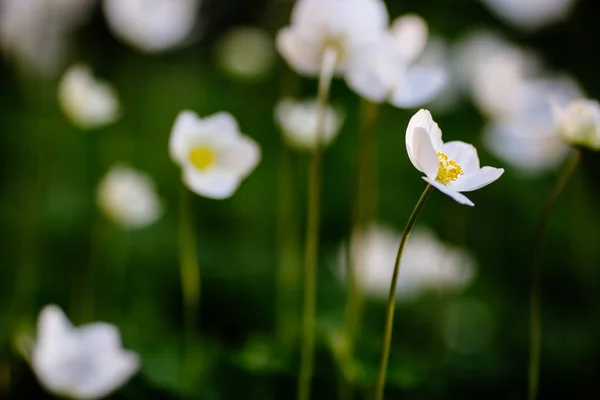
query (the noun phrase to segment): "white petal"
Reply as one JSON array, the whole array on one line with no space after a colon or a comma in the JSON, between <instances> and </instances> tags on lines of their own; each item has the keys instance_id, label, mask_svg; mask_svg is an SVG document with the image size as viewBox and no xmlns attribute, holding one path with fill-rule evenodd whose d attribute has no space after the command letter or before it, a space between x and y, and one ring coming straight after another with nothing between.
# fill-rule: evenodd
<instances>
[{"instance_id":1,"label":"white petal","mask_svg":"<svg viewBox=\"0 0 600 400\"><path fill-rule=\"evenodd\" d=\"M224 199L230 197L238 187L240 183L240 177L233 173L226 171L218 170L214 170L206 172L201 172L192 166L186 165L183 169L183 180L190 190L202 196L215 199Z\"/></svg>"},{"instance_id":2,"label":"white petal","mask_svg":"<svg viewBox=\"0 0 600 400\"><path fill-rule=\"evenodd\" d=\"M430 179L426 177L423 177L424 180L439 190L443 193L449 196L459 203L464 205L473 206L475 205L468 198L457 191L444 185L439 182Z\"/></svg>"},{"instance_id":3,"label":"white petal","mask_svg":"<svg viewBox=\"0 0 600 400\"><path fill-rule=\"evenodd\" d=\"M219 138L224 138L221 140L228 142L231 140L235 140L239 135L239 130L238 125L234 117L229 112L218 112L202 119L203 125L203 130L209 131Z\"/></svg>"},{"instance_id":4,"label":"white petal","mask_svg":"<svg viewBox=\"0 0 600 400\"><path fill-rule=\"evenodd\" d=\"M411 147L416 161L415 167L431 179L435 179L437 175L439 167L439 163L437 155L431 143L428 133L422 127L417 127L413 135L413 143Z\"/></svg>"},{"instance_id":5,"label":"white petal","mask_svg":"<svg viewBox=\"0 0 600 400\"><path fill-rule=\"evenodd\" d=\"M445 87L448 81L448 74L444 68L433 66L415 66L408 69L400 84L398 84L391 97L390 102L394 106L402 108L413 108L424 104L434 99Z\"/></svg>"},{"instance_id":6,"label":"white petal","mask_svg":"<svg viewBox=\"0 0 600 400\"><path fill-rule=\"evenodd\" d=\"M420 16L413 14L408 14L395 19L390 28L390 32L394 38L396 47L402 55L406 62L412 62L422 53L427 43L428 35L428 28L426 23Z\"/></svg>"},{"instance_id":7,"label":"white petal","mask_svg":"<svg viewBox=\"0 0 600 400\"><path fill-rule=\"evenodd\" d=\"M450 142L444 143L442 150L450 159L455 161L463 170L466 174L471 171L475 172L480 169L479 160L476 148L472 145L459 141L454 141Z\"/></svg>"},{"instance_id":8,"label":"white petal","mask_svg":"<svg viewBox=\"0 0 600 400\"><path fill-rule=\"evenodd\" d=\"M246 176L256 167L260 160L261 156L260 148L254 140L247 136L240 136L235 143L231 145L220 155L221 159L220 162L221 166L236 175L242 178Z\"/></svg>"},{"instance_id":9,"label":"white petal","mask_svg":"<svg viewBox=\"0 0 600 400\"><path fill-rule=\"evenodd\" d=\"M86 379L81 381L76 390L73 390L79 399L98 399L106 396L122 385L136 373L140 364L139 357L136 353L119 349L104 349L103 354L98 354L94 360L89 360L94 364L89 366L91 369L89 375L85 376Z\"/></svg>"},{"instance_id":10,"label":"white petal","mask_svg":"<svg viewBox=\"0 0 600 400\"><path fill-rule=\"evenodd\" d=\"M437 125L433 120L428 110L420 109L410 120L407 128L405 140L407 151L410 159L414 166L418 169L417 164L416 157L412 149L413 137L416 128L420 127L429 133L432 144L436 151L442 148L441 131Z\"/></svg>"},{"instance_id":11,"label":"white petal","mask_svg":"<svg viewBox=\"0 0 600 400\"><path fill-rule=\"evenodd\" d=\"M173 126L169 141L169 148L171 159L178 164L183 164L188 156L188 144L189 140L197 130L198 125L201 123L201 119L193 111L186 110L179 113Z\"/></svg>"},{"instance_id":12,"label":"white petal","mask_svg":"<svg viewBox=\"0 0 600 400\"><path fill-rule=\"evenodd\" d=\"M460 179L453 183L452 188L462 192L474 191L488 185L498 179L503 173L505 169L489 167L484 167L479 170L463 175Z\"/></svg>"},{"instance_id":13,"label":"white petal","mask_svg":"<svg viewBox=\"0 0 600 400\"><path fill-rule=\"evenodd\" d=\"M387 83L383 78L381 71L369 64L371 60L356 60L351 63L346 74L346 82L351 89L361 96L373 102L380 103L384 101L388 94L388 88Z\"/></svg>"},{"instance_id":14,"label":"white petal","mask_svg":"<svg viewBox=\"0 0 600 400\"><path fill-rule=\"evenodd\" d=\"M277 34L276 41L276 45L279 52L291 67L298 73L310 76L316 76L320 68L320 45L315 41L311 35L297 29L291 28L284 28Z\"/></svg>"}]
</instances>

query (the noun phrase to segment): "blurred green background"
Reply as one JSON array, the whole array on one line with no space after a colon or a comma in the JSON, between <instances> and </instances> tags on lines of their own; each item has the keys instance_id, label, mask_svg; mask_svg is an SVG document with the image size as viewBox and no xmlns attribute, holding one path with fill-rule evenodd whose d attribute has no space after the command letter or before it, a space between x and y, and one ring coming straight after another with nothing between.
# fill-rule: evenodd
<instances>
[{"instance_id":1,"label":"blurred green background","mask_svg":"<svg viewBox=\"0 0 600 400\"><path fill-rule=\"evenodd\" d=\"M201 9L203 38L189 47L159 55L144 55L114 39L99 9L73 36L70 61L84 61L117 89L124 113L117 123L88 133L78 130L61 113L56 99L57 79L21 73L6 59L0 59L0 203L2 240L0 274L0 397L14 399L49 399L16 349L23 335L34 335L38 311L49 302L59 304L76 324L88 322L80 316L83 298L92 298L93 320L107 320L120 327L125 346L141 354L142 371L110 398L290 399L295 397L300 341L276 341L278 238L278 189L283 159L290 161L297 236L304 237L307 156L286 151L273 121L273 107L292 81L296 97L314 96L316 81L296 78L280 58L266 78L255 83L232 79L219 69L214 55L221 36L237 25L259 25L273 34L288 21L291 1L206 0ZM534 222L558 174L550 172L534 179L522 177L479 146L483 117L466 101L450 112L435 117L447 140L461 140L478 145L481 163L507 169L500 181L470 196L477 206L466 209L434 191L418 221L434 229L443 241L468 248L479 262L477 280L461 294L435 294L398 306L388 381L388 398L432 399L467 398L524 399L526 394L531 247ZM560 201L548 229L543 282L543 336L540 398L578 398L596 387L600 356L600 208L600 156L584 151L583 161ZM189 386L178 383L183 330L178 254L178 216L181 173L168 157L168 138L175 116L184 108L206 115L225 109L235 115L243 131L261 144L262 161L231 199L219 201L194 196L195 225L202 280L201 312L197 319L197 337L191 352L195 367ZM324 160L322 228L319 257L318 329L313 399L337 398L340 372L328 337L343 318L345 291L331 271L338 248L350 231L358 139L359 99L340 81L333 83L331 102L344 106L347 117L339 137L327 151ZM493 28L517 43L537 49L554 69L572 72L591 98L600 96L600 49L598 21L600 3L580 0L568 19L531 34L519 32L497 19L477 1L453 0L387 1L391 18L415 11L429 23L431 31L451 41L475 26ZM404 132L412 111L382 106L377 129L377 149L380 220L400 231L425 185L405 153ZM139 231L125 232L98 213L94 197L97 183L114 163L124 161L153 176L165 205L165 214L156 224ZM378 365L384 318L383 302L368 303L356 352L363 372L357 385L359 396L373 386ZM472 350L465 352L447 346L443 337L444 316L449 308L466 306L457 336ZM472 304L483 311L488 324L483 327L468 313ZM292 302L286 312L294 326L299 320L300 306ZM300 294L300 280L285 290ZM85 273L89 274L94 287L86 287Z\"/></svg>"}]
</instances>

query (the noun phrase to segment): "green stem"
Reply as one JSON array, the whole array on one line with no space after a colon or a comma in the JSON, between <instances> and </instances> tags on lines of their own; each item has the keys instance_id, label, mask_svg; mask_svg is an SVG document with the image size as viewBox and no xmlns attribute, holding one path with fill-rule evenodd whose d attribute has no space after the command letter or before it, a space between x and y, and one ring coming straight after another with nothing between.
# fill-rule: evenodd
<instances>
[{"instance_id":1,"label":"green stem","mask_svg":"<svg viewBox=\"0 0 600 400\"><path fill-rule=\"evenodd\" d=\"M528 400L535 400L537 397L539 377L541 339L541 279L542 269L544 236L550 217L561 194L580 161L580 149L574 149L573 153L547 200L538 220L533 246L532 275L530 307L530 339Z\"/></svg>"},{"instance_id":2,"label":"green stem","mask_svg":"<svg viewBox=\"0 0 600 400\"><path fill-rule=\"evenodd\" d=\"M329 91L338 53L334 50L326 50L323 57L318 87L318 106L317 127L319 139L313 153L309 171L308 196L308 218L306 235L303 319L303 331L300 372L298 383L298 400L306 400L310 398L311 377L313 372L315 337L317 269L317 259L319 235L320 212L321 164L322 141L324 134L324 125Z\"/></svg>"},{"instance_id":3,"label":"green stem","mask_svg":"<svg viewBox=\"0 0 600 400\"><path fill-rule=\"evenodd\" d=\"M402 254L410 233L414 225L419 212L424 204L433 187L429 184L425 189L417 203L404 229L399 246L395 262L388 300L386 310L386 317L382 353L376 391L376 400L382 400L384 396L384 390L392 336L396 291L397 281L400 269Z\"/></svg>"},{"instance_id":4,"label":"green stem","mask_svg":"<svg viewBox=\"0 0 600 400\"><path fill-rule=\"evenodd\" d=\"M195 232L193 222L193 210L192 212L190 193L183 185L181 189L180 210L180 268L182 291L182 296L184 311L184 354L190 347L194 336L195 326L195 322L198 314L200 295L200 272L197 254ZM182 374L184 378L184 384L187 371L187 362L188 358L185 353L183 357Z\"/></svg>"}]
</instances>

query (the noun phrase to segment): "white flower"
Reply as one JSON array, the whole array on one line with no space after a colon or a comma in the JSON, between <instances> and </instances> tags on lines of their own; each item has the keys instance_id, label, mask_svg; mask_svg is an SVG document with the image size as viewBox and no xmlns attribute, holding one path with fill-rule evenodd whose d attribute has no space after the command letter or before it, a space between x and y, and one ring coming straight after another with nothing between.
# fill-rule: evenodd
<instances>
[{"instance_id":1,"label":"white flower","mask_svg":"<svg viewBox=\"0 0 600 400\"><path fill-rule=\"evenodd\" d=\"M255 27L239 27L230 31L220 40L218 48L218 61L223 70L233 77L241 78L247 80L255 80L266 76L272 67L275 58L275 54L273 44L273 39L265 30Z\"/></svg>"},{"instance_id":2,"label":"white flower","mask_svg":"<svg viewBox=\"0 0 600 400\"><path fill-rule=\"evenodd\" d=\"M220 199L230 197L238 187L242 179L246 177L256 166L260 159L260 148L251 138L240 133L235 118L228 113L222 112L200 119L193 111L182 111L178 116L173 127L170 138L170 155L173 161L182 168L182 179L189 189L200 195L211 198Z\"/></svg>"},{"instance_id":3,"label":"white flower","mask_svg":"<svg viewBox=\"0 0 600 400\"><path fill-rule=\"evenodd\" d=\"M345 73L349 61L356 56L360 50L374 44L386 31L389 19L384 2L380 0L297 0L291 15L291 25L279 31L276 41L278 50L291 67L300 74L316 76L320 70L322 57L326 49L333 49L337 51L336 73Z\"/></svg>"},{"instance_id":4,"label":"white flower","mask_svg":"<svg viewBox=\"0 0 600 400\"><path fill-rule=\"evenodd\" d=\"M423 51L427 42L427 25L419 16L409 15L397 19L392 27L392 31L367 48L363 48L358 55L351 60L346 75L346 80L349 86L363 97L377 103L388 101L394 106L402 108L409 108L419 106L433 99L444 87L447 81L447 74L444 68L438 65L426 65L415 62Z\"/></svg>"},{"instance_id":5,"label":"white flower","mask_svg":"<svg viewBox=\"0 0 600 400\"><path fill-rule=\"evenodd\" d=\"M340 111L328 105L325 112L324 129L323 133L317 132L318 116L318 105L316 100L298 101L290 99L283 99L275 106L275 120L277 124L281 129L285 140L291 146L303 150L314 150L320 135L322 135L322 145L326 146L332 142L337 136L343 122L344 117Z\"/></svg>"},{"instance_id":6,"label":"white flower","mask_svg":"<svg viewBox=\"0 0 600 400\"><path fill-rule=\"evenodd\" d=\"M123 384L139 369L139 358L137 354L123 349L119 333L116 327L108 323L98 322L78 327L73 327L60 308L51 304L41 311L38 322L36 342L31 355L31 365L40 382L49 391L59 396L76 399L98 399L106 396Z\"/></svg>"},{"instance_id":7,"label":"white flower","mask_svg":"<svg viewBox=\"0 0 600 400\"><path fill-rule=\"evenodd\" d=\"M477 190L497 180L505 170L491 167L480 167L477 152L474 146L458 141L443 143L441 130L433 120L429 111L422 109L411 118L406 133L406 146L408 155L415 168L425 174L424 180L439 190L451 197L459 203L472 206L474 205L467 197L460 193Z\"/></svg>"},{"instance_id":8,"label":"white flower","mask_svg":"<svg viewBox=\"0 0 600 400\"><path fill-rule=\"evenodd\" d=\"M177 46L189 38L196 22L196 16L198 9L198 0L104 0L104 11L108 24L115 36L132 46L149 53L167 50Z\"/></svg>"},{"instance_id":9,"label":"white flower","mask_svg":"<svg viewBox=\"0 0 600 400\"><path fill-rule=\"evenodd\" d=\"M501 18L519 28L535 30L567 16L576 0L482 0L485 4Z\"/></svg>"},{"instance_id":10,"label":"white flower","mask_svg":"<svg viewBox=\"0 0 600 400\"><path fill-rule=\"evenodd\" d=\"M59 84L58 95L60 105L64 113L77 125L84 128L94 128L106 125L115 121L119 116L119 103L114 88L107 83L96 79L88 67L84 65L74 65L67 70L63 76Z\"/></svg>"},{"instance_id":11,"label":"white flower","mask_svg":"<svg viewBox=\"0 0 600 400\"><path fill-rule=\"evenodd\" d=\"M127 229L141 229L157 221L163 213L161 202L157 195L154 182L149 175L131 168L125 165L117 165L112 167L99 184L97 194L97 203L104 214L118 224Z\"/></svg>"},{"instance_id":12,"label":"white flower","mask_svg":"<svg viewBox=\"0 0 600 400\"><path fill-rule=\"evenodd\" d=\"M396 300L412 300L426 292L434 290L458 290L467 286L474 279L476 266L473 259L467 252L439 241L432 232L424 228L416 228L411 234L405 248L401 262L400 271L396 289ZM356 281L368 295L384 298L388 295L400 238L400 233L386 227L373 225L361 232L354 232L351 242L352 257L356 275ZM345 245L339 250L338 271L341 277L345 277L348 253Z\"/></svg>"},{"instance_id":13,"label":"white flower","mask_svg":"<svg viewBox=\"0 0 600 400\"><path fill-rule=\"evenodd\" d=\"M600 150L600 104L594 100L578 99L569 103L566 107L562 108L558 105L553 106L557 132L568 143L575 145L582 145L595 150Z\"/></svg>"}]
</instances>

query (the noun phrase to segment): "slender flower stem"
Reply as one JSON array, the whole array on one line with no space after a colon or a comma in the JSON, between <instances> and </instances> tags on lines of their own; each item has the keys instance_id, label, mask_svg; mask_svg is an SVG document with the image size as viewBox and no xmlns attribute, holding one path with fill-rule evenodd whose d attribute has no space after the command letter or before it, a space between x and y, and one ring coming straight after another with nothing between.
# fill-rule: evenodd
<instances>
[{"instance_id":1,"label":"slender flower stem","mask_svg":"<svg viewBox=\"0 0 600 400\"><path fill-rule=\"evenodd\" d=\"M401 260L404 248L410 233L414 225L419 212L424 204L433 187L429 184L425 189L417 203L404 229L399 246L395 262L386 311L386 318L383 343L382 352L375 399L382 400L384 396L384 392L387 368L389 357L392 336L395 300L397 281L400 270Z\"/></svg>"},{"instance_id":2,"label":"slender flower stem","mask_svg":"<svg viewBox=\"0 0 600 400\"><path fill-rule=\"evenodd\" d=\"M192 213L190 194L183 185L181 189L180 218L180 268L184 314L184 351L189 348L194 335L195 325L199 307L200 291L200 273L197 254L195 232L193 226L193 211ZM187 357L184 353L183 362L182 374L186 373Z\"/></svg>"},{"instance_id":3,"label":"slender flower stem","mask_svg":"<svg viewBox=\"0 0 600 400\"><path fill-rule=\"evenodd\" d=\"M533 246L532 275L530 307L530 335L529 376L528 399L535 400L537 396L539 379L540 356L541 340L541 297L542 293L541 282L544 236L550 217L561 194L580 161L580 149L574 149L572 156L565 166L562 173L547 200L538 220Z\"/></svg>"},{"instance_id":4,"label":"slender flower stem","mask_svg":"<svg viewBox=\"0 0 600 400\"><path fill-rule=\"evenodd\" d=\"M298 385L298 400L306 400L310 398L310 390L314 359L316 307L317 263L320 215L321 165L322 140L324 135L324 124L329 91L337 58L337 50L327 49L323 55L318 87L318 107L317 128L319 137L312 156L309 173L308 202L308 218L306 236L305 259L304 297L303 314L303 332L300 371Z\"/></svg>"}]
</instances>

